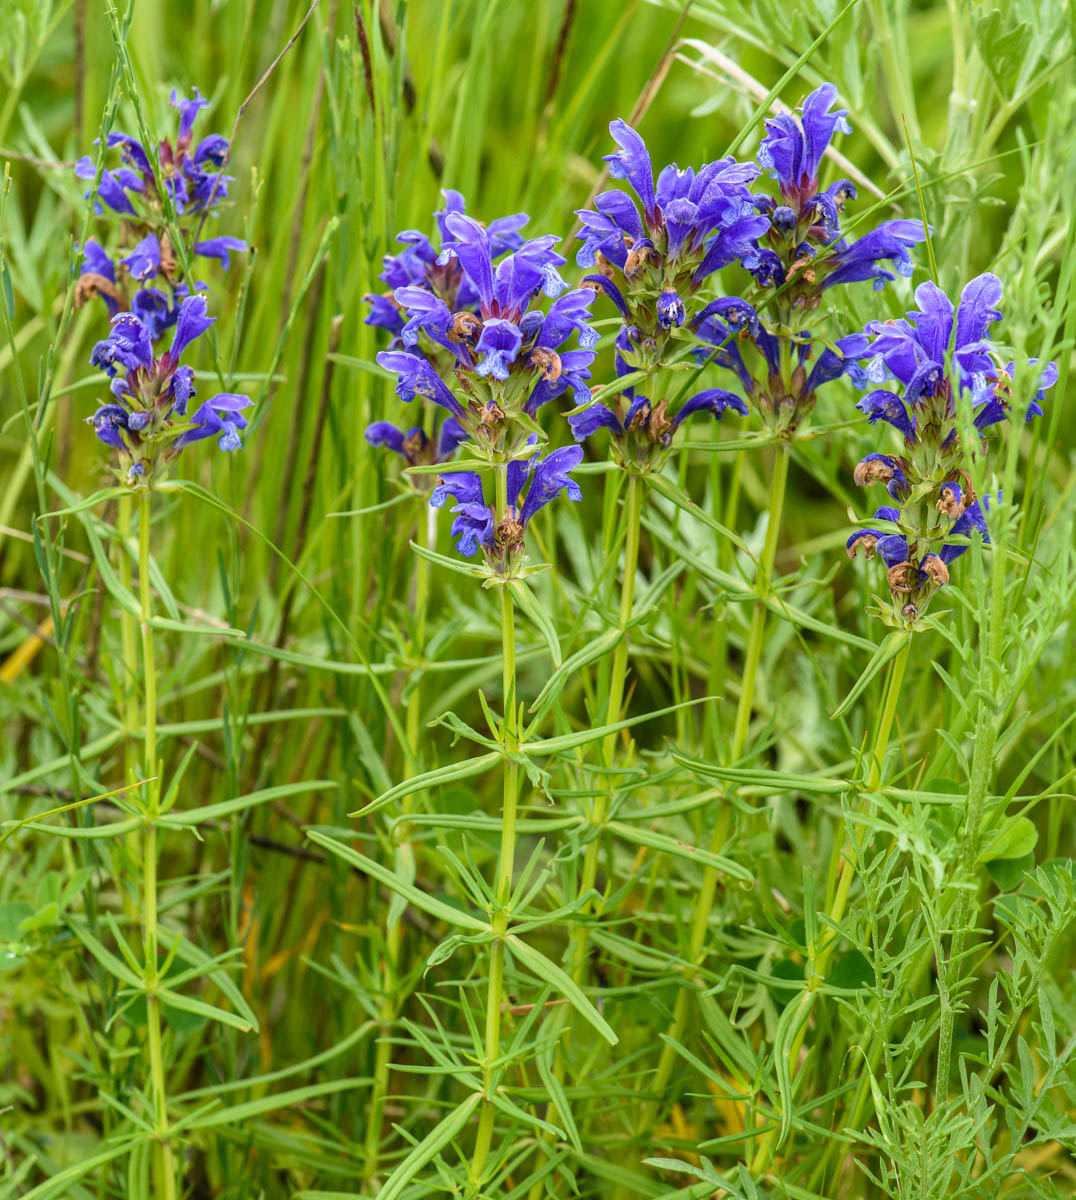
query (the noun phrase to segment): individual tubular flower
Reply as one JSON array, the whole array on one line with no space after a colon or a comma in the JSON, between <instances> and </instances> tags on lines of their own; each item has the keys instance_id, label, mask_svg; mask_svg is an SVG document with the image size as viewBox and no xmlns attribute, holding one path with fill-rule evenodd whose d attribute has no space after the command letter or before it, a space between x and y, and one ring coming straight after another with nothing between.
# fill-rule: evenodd
<instances>
[{"instance_id":1,"label":"individual tubular flower","mask_svg":"<svg viewBox=\"0 0 1076 1200\"><path fill-rule=\"evenodd\" d=\"M507 480L506 507L500 512L486 503L481 476L473 472L451 472L440 477L430 499L431 507L442 508L451 496L454 500L452 533L461 554L471 558L480 548L492 574L502 577L513 577L518 573L525 547L525 531L534 515L562 493L575 502L582 498L581 490L570 474L582 461L582 447L572 446L552 450L543 457L534 456L525 461L515 459L506 464Z\"/></svg>"},{"instance_id":2,"label":"individual tubular flower","mask_svg":"<svg viewBox=\"0 0 1076 1200\"><path fill-rule=\"evenodd\" d=\"M420 425L404 430L387 421L375 421L365 429L365 438L371 445L388 449L402 457L408 466L433 465L448 461L467 436L455 417L450 415L443 419L431 438Z\"/></svg>"},{"instance_id":3,"label":"individual tubular flower","mask_svg":"<svg viewBox=\"0 0 1076 1200\"><path fill-rule=\"evenodd\" d=\"M209 104L195 89L193 99L180 98L174 90L170 101L180 114L176 140L163 140L157 150L155 167L144 145L130 134L112 131L106 139L107 149L118 150L123 164L114 169L103 168L99 182L85 196L94 198L95 212L104 213L106 208L126 219L119 225L121 237L128 239L129 252L117 260L124 275L143 287L157 280L174 289L180 286L181 269L168 230L166 212L170 206L185 240L192 239L226 196L231 178L222 171L229 155L228 140L214 133L194 143L193 127L198 111ZM90 257L94 242L87 242L80 281L90 274L96 287L85 284L76 289L76 303L82 304L92 293L101 295L113 314L124 306L121 279L102 270L101 256ZM192 242L193 254L220 262L228 270L231 253L248 249L245 241L223 235ZM85 155L75 165L75 177L92 183L97 177L97 165ZM115 285L117 296L100 283L103 278ZM154 338L163 333L167 325L154 326Z\"/></svg>"},{"instance_id":4,"label":"individual tubular flower","mask_svg":"<svg viewBox=\"0 0 1076 1200\"><path fill-rule=\"evenodd\" d=\"M493 233L466 215L454 210L443 218L447 239L437 261L443 265L456 261L476 299L475 309L454 311L429 289L410 286L397 288L394 297L405 319L398 336L409 348L380 352L377 362L397 375L397 393L406 400L418 394L433 400L457 417L478 452L495 459L512 456L520 450L533 429L533 417L542 404L570 389L577 405L591 398L587 385L597 337L587 321L594 293L582 288L560 295L567 286L557 270L565 261L554 249L555 236L528 239L501 259ZM531 306L540 293L555 298L547 311ZM574 335L579 348L564 349Z\"/></svg>"},{"instance_id":5,"label":"individual tubular flower","mask_svg":"<svg viewBox=\"0 0 1076 1200\"><path fill-rule=\"evenodd\" d=\"M661 465L672 448L673 438L680 425L694 414L707 413L719 421L729 409L745 417L749 411L747 403L733 392L719 388L706 389L689 398L671 415L667 398L654 403L649 398L629 386L615 397L611 407L597 401L567 417L575 439L580 442L604 429L608 429L612 436L615 455L622 466L641 472L648 472ZM618 374L626 374L625 361L617 354ZM617 343L626 336L622 330Z\"/></svg>"},{"instance_id":6,"label":"individual tubular flower","mask_svg":"<svg viewBox=\"0 0 1076 1200\"><path fill-rule=\"evenodd\" d=\"M755 262L755 240L768 229L769 220L757 213L747 186L758 176L757 167L728 158L682 171L673 163L663 169L655 182L650 157L642 137L622 120L615 120L609 127L619 149L606 157L612 178L626 180L642 204L642 213L628 194L615 189L597 195L594 210L579 210L582 246L576 255L579 266L599 268L585 283L609 296L629 324L640 332L634 350L648 366L661 363L670 332L685 322L692 298L707 277L735 260Z\"/></svg>"},{"instance_id":7,"label":"individual tubular flower","mask_svg":"<svg viewBox=\"0 0 1076 1200\"><path fill-rule=\"evenodd\" d=\"M1013 400L1013 363L1001 368L988 333L1000 316L1001 282L993 274L983 274L964 287L956 307L935 283L923 283L914 294L918 307L899 320L871 323L873 355L865 371L872 382L890 384L871 391L857 405L872 425L882 420L897 430L902 438L901 455L871 454L856 467L855 482L863 487L882 482L898 504L905 551L896 562L887 562L894 623L911 623L924 610L934 592L949 581L949 567L967 546L947 539L979 532L987 540L987 501L976 497L969 470L973 458L986 452L984 435L967 444L959 429L957 399L961 391L969 393L978 434L1005 419ZM1042 413L1041 401L1058 376L1055 364L1042 365L1030 362L1037 375L1024 414L1026 421Z\"/></svg>"},{"instance_id":8,"label":"individual tubular flower","mask_svg":"<svg viewBox=\"0 0 1076 1200\"><path fill-rule=\"evenodd\" d=\"M229 451L241 448L240 431L248 425L243 412L252 403L246 395L220 392L191 411L195 393L193 369L180 363L184 350L213 324L216 318L208 316L204 296L187 297L180 306L170 349L155 356L150 328L135 313L123 312L114 316L109 337L95 345L90 361L109 375L112 400L100 406L89 420L101 441L119 451L120 476L133 485L152 486L185 445L214 436L221 450Z\"/></svg>"},{"instance_id":9,"label":"individual tubular flower","mask_svg":"<svg viewBox=\"0 0 1076 1200\"><path fill-rule=\"evenodd\" d=\"M91 238L85 243L80 273L75 288L75 304L81 307L92 295L99 295L106 305L111 318L121 309L128 307L124 294L117 285L115 264L98 242Z\"/></svg>"}]
</instances>

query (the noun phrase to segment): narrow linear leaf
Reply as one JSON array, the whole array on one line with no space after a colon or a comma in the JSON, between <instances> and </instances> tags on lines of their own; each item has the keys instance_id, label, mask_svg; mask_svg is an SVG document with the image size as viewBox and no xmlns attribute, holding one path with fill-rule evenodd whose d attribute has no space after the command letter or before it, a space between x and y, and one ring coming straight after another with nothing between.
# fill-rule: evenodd
<instances>
[{"instance_id":1,"label":"narrow linear leaf","mask_svg":"<svg viewBox=\"0 0 1076 1200\"><path fill-rule=\"evenodd\" d=\"M379 1200L396 1200L421 1169L463 1130L482 1098L480 1093L474 1092L453 1112L448 1114L400 1163L378 1193Z\"/></svg>"},{"instance_id":2,"label":"narrow linear leaf","mask_svg":"<svg viewBox=\"0 0 1076 1200\"><path fill-rule=\"evenodd\" d=\"M502 755L498 750L487 754L426 772L401 782L362 808L348 815L352 817L364 816L380 809L400 798L483 773L501 759Z\"/></svg>"},{"instance_id":3,"label":"narrow linear leaf","mask_svg":"<svg viewBox=\"0 0 1076 1200\"><path fill-rule=\"evenodd\" d=\"M626 841L651 848L686 861L700 863L718 870L729 876L748 882L754 877L747 869L730 859L653 831L614 821L607 823L607 828Z\"/></svg>"},{"instance_id":4,"label":"narrow linear leaf","mask_svg":"<svg viewBox=\"0 0 1076 1200\"><path fill-rule=\"evenodd\" d=\"M417 908L448 923L481 932L488 932L490 926L471 915L442 902L397 878L390 869L365 856L339 841L316 830L307 830L307 837L316 844L324 848L401 895Z\"/></svg>"},{"instance_id":5,"label":"narrow linear leaf","mask_svg":"<svg viewBox=\"0 0 1076 1200\"><path fill-rule=\"evenodd\" d=\"M585 995L580 987L553 961L514 935L508 934L505 940L515 956L530 969L535 976L547 983L563 995L587 1022L611 1045L616 1045L618 1041L616 1034Z\"/></svg>"}]
</instances>

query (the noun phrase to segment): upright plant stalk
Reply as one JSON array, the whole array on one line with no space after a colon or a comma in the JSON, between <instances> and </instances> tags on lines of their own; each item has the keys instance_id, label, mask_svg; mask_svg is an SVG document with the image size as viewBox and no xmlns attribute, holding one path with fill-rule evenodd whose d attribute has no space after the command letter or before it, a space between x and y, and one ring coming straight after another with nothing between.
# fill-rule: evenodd
<instances>
[{"instance_id":1,"label":"upright plant stalk","mask_svg":"<svg viewBox=\"0 0 1076 1200\"><path fill-rule=\"evenodd\" d=\"M623 703L630 652L628 629L634 603L634 591L640 547L641 517L644 481L633 472L628 474L627 490L623 508L625 527L625 548L619 607L619 626L623 633L614 652L604 717L605 724L613 724L619 719ZM611 783L595 799L590 821L596 831L586 848L578 893L583 896L595 886L602 845L601 829L607 817L614 788ZM570 959L574 981L581 984L586 981L588 926L582 923L572 930ZM617 734L609 734L602 743L602 763L607 770L613 766ZM563 1081L565 1067L559 1042L553 1068L555 1077ZM532 1187L527 1200L538 1200L544 1193L544 1180L538 1179ZM568 1010L563 1008L554 1020L557 1033L569 1019ZM551 1099L546 1118L551 1124L557 1120L557 1104ZM611 552L618 539L614 537L606 540L607 551Z\"/></svg>"},{"instance_id":2,"label":"upright plant stalk","mask_svg":"<svg viewBox=\"0 0 1076 1200\"><path fill-rule=\"evenodd\" d=\"M771 484L767 530L756 578L756 596L745 654L741 688L729 760L734 762L743 754L749 729L759 663L764 642L767 609L764 600L771 587L773 569L779 540L789 466L789 447L787 442L778 442ZM669 1033L670 1041L664 1045L652 1089L657 1094L664 1095L678 1055L672 1043L681 1041L691 1008L692 992L686 985L679 990ZM690 937L689 952L691 965L698 968L702 960L719 874L717 868L705 867ZM711 851L718 854L727 840L731 824L731 805L726 802L718 814L711 840Z\"/></svg>"},{"instance_id":3,"label":"upright plant stalk","mask_svg":"<svg viewBox=\"0 0 1076 1200\"><path fill-rule=\"evenodd\" d=\"M120 629L123 660L126 676L123 680L123 716L127 737L127 773L132 780L135 776L136 760L137 756L134 749L133 734L139 723L138 704L136 685L138 661L137 634L133 615L125 608L120 609ZM130 593L132 582L131 561L128 553L132 524L132 501L129 493L123 493L117 502L117 530L120 540L120 552L118 564L118 572L121 584Z\"/></svg>"},{"instance_id":4,"label":"upright plant stalk","mask_svg":"<svg viewBox=\"0 0 1076 1200\"><path fill-rule=\"evenodd\" d=\"M366 1179L376 1180L379 1167L381 1129L390 1076L392 1046L384 1035L400 1009L402 1000L397 993L398 967L404 927L402 919L398 919L388 931L385 957L383 961L381 1011L382 1036L377 1045L373 1080L365 1143ZM420 555L416 559L414 612L415 622L412 650L419 653L424 651L425 629L429 592L429 561ZM406 707L405 731L412 753L404 758L404 779L415 775L419 759L421 705L421 684L416 682L411 690ZM433 510L425 508L420 517L417 531L420 544L427 549L432 549L434 527L428 516ZM415 797L407 796L401 799L400 809L401 817L406 817L412 809ZM398 847L398 854L410 850L408 845Z\"/></svg>"},{"instance_id":5,"label":"upright plant stalk","mask_svg":"<svg viewBox=\"0 0 1076 1200\"><path fill-rule=\"evenodd\" d=\"M163 1052L161 1012L158 990L160 985L158 948L157 821L160 815L160 788L157 775L156 720L156 687L150 571L150 492L142 489L139 502L139 580L142 664L144 687L144 802L143 875L145 983L146 996L151 1105L157 1144L155 1152L157 1193L166 1200L176 1200L175 1162L169 1139L167 1099Z\"/></svg>"},{"instance_id":6,"label":"upright plant stalk","mask_svg":"<svg viewBox=\"0 0 1076 1200\"><path fill-rule=\"evenodd\" d=\"M490 1099L496 1081L502 1018L505 942L510 915L509 909L514 871L518 790L518 766L506 756L503 777L503 801L501 843L493 892L494 904L491 921L494 939L491 945L484 1039L483 1089L486 1099L482 1109L470 1171L471 1184L476 1192L481 1186L492 1142L496 1110ZM514 603L510 586L505 582L500 588L504 709L504 750L514 753L520 737L519 712L516 695ZM497 472L497 512L507 511L507 475L503 466Z\"/></svg>"},{"instance_id":7,"label":"upright plant stalk","mask_svg":"<svg viewBox=\"0 0 1076 1200\"><path fill-rule=\"evenodd\" d=\"M987 791L990 780L998 731L998 721L985 700L980 698L967 806L958 869L965 881L975 881L974 870L978 857ZM958 983L969 925L973 919L978 890L973 886L959 890L954 910L953 931L948 962L942 976L944 989L941 999L941 1020L935 1080L935 1104L939 1106L947 1101L956 1012L949 999L953 988L948 976L955 970ZM989 652L985 660L990 665L987 694L996 695L1000 689L1000 666L1003 654L1005 565L1006 559L1003 545L994 549L991 561L991 601L986 632Z\"/></svg>"},{"instance_id":8,"label":"upright plant stalk","mask_svg":"<svg viewBox=\"0 0 1076 1200\"><path fill-rule=\"evenodd\" d=\"M634 588L639 556L643 483L637 474L629 473L624 508L626 530L624 562L619 608L619 625L622 635L615 649L605 712L605 724L612 724L619 720L623 703L629 657L629 642L628 629L634 601ZM602 845L601 830L607 817L614 788L609 774L607 787L596 797L590 821L596 831L586 848L579 893L583 896L595 886ZM588 925L582 924L577 926L573 934L574 977L578 983L585 977ZM613 766L617 737L615 732L604 738L601 761L608 772Z\"/></svg>"},{"instance_id":9,"label":"upright plant stalk","mask_svg":"<svg viewBox=\"0 0 1076 1200\"><path fill-rule=\"evenodd\" d=\"M788 1079L792 1081L806 1034L809 1015L820 987L825 979L829 961L837 940L835 932L828 926L820 931L818 947L809 947L811 954L805 974L806 986L797 1003L800 1010L793 1018L798 1026L788 1053ZM883 781L884 758L889 743L912 641L909 634L893 661L872 750L866 791L876 792ZM835 894L828 913L829 920L836 926L843 919L856 869L852 849L846 844L840 843L840 867ZM774 1150L777 1131L772 1129L763 1139L753 1161L752 1169L756 1174L766 1168ZM785 1105L791 1104L791 1096L785 1096ZM872 1061L869 1071L872 1075L876 1063Z\"/></svg>"}]
</instances>

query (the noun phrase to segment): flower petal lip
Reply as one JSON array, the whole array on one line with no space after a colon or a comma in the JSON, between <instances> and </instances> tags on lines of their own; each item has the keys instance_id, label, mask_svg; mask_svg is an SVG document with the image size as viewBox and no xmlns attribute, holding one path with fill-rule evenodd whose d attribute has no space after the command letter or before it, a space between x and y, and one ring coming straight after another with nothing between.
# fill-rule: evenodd
<instances>
[{"instance_id":1,"label":"flower petal lip","mask_svg":"<svg viewBox=\"0 0 1076 1200\"><path fill-rule=\"evenodd\" d=\"M638 132L619 118L610 123L609 130L619 149L612 154L604 156L611 178L626 179L635 191L643 205L644 216L649 226L656 223L658 209L651 160L644 141Z\"/></svg>"},{"instance_id":2,"label":"flower petal lip","mask_svg":"<svg viewBox=\"0 0 1076 1200\"><path fill-rule=\"evenodd\" d=\"M180 308L170 353L172 364L176 363L187 346L215 323L216 318L208 316L206 300L202 295L186 297Z\"/></svg>"}]
</instances>

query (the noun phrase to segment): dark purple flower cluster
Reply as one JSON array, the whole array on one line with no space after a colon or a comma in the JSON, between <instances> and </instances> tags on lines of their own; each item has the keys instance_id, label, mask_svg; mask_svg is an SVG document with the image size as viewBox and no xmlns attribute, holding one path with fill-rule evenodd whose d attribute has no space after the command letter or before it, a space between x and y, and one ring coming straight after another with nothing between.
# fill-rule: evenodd
<instances>
[{"instance_id":1,"label":"dark purple flower cluster","mask_svg":"<svg viewBox=\"0 0 1076 1200\"><path fill-rule=\"evenodd\" d=\"M107 373L112 400L101 405L89 420L100 440L119 452L120 478L132 485L149 487L159 480L167 466L186 445L215 436L220 450L231 451L241 448L239 433L248 424L243 412L253 402L245 395L221 392L194 408L196 389L193 369L180 361L183 352L217 320L208 315L204 296L186 297L179 307L170 349L155 355L151 328L137 315L126 311L113 316L109 337L94 346L90 362Z\"/></svg>"},{"instance_id":2,"label":"dark purple flower cluster","mask_svg":"<svg viewBox=\"0 0 1076 1200\"><path fill-rule=\"evenodd\" d=\"M583 452L579 446L555 449L543 457L536 455L526 460L514 459L506 464L505 502L502 508L487 504L481 476L474 472L449 472L440 477L429 502L435 509L444 506L450 495L456 502L451 511L455 517L451 529L460 553L469 557L481 548L487 564L496 575L510 577L518 573L524 550L524 536L528 523L537 512L562 493L576 502L582 498L581 488L569 474L582 461Z\"/></svg>"},{"instance_id":3,"label":"dark purple flower cluster","mask_svg":"<svg viewBox=\"0 0 1076 1200\"><path fill-rule=\"evenodd\" d=\"M902 443L899 454L870 453L855 469L855 482L863 487L881 482L895 504L877 509L873 520L888 522L884 528L861 528L847 540L850 557L862 550L868 559L877 554L885 564L893 608L890 618L896 625L911 622L923 613L933 594L949 581L949 567L967 548L966 541L951 541L978 531L989 542L986 520L990 498L977 499L968 468L973 457L983 452L987 430L1006 418L1012 400L1013 362L1001 369L988 331L1000 317L1001 281L993 274L983 274L965 285L957 308L933 282L922 283L914 295L918 308L904 319L871 323L867 330L874 335L866 374L872 383L891 385L870 391L857 405L872 425L882 420L900 432ZM1057 382L1057 366L1051 363L1041 370L1024 416L1025 422L1042 413L1043 390ZM970 401L977 443L969 446L961 435L957 399L965 391Z\"/></svg>"},{"instance_id":4,"label":"dark purple flower cluster","mask_svg":"<svg viewBox=\"0 0 1076 1200\"><path fill-rule=\"evenodd\" d=\"M398 235L406 250L384 259L380 279L394 285L390 296L367 296L372 310L366 321L390 331L391 346L377 355L377 363L396 377L396 393L403 401L426 400L441 412L436 428L431 418L406 430L386 421L375 421L366 431L367 441L397 451L409 466L446 463L461 444L503 476L500 506L485 503L483 477L474 472L447 472L432 491L431 506L441 508L450 494L455 499L453 531L461 553L472 555L481 546L490 570L499 576L515 574L522 560L524 531L532 515L563 490L576 499L580 490L566 473L582 459L579 448L554 450L540 458L531 448L543 433L535 418L544 404L568 391L577 405L591 399L588 384L597 336L587 321L594 292L584 288L569 291L559 271L566 261L555 249L557 237L523 238L527 216L519 213L484 226L466 214L461 195L446 191L446 207L435 214L442 240L439 250L415 230ZM552 301L545 308L536 302L543 295ZM526 501L519 498L528 483Z\"/></svg>"},{"instance_id":5,"label":"dark purple flower cluster","mask_svg":"<svg viewBox=\"0 0 1076 1200\"><path fill-rule=\"evenodd\" d=\"M827 319L820 309L822 297L837 285L871 280L876 288L895 277L883 264L892 263L899 275L911 275L910 247L926 238L923 224L908 220L887 220L854 242L841 235L841 216L846 202L856 196L855 185L844 179L822 188L819 182L820 165L836 131L850 132L845 111L831 111L837 88L826 83L807 96L798 114L787 112L767 121L757 160L778 183L779 197L756 195L755 206L768 217L768 228L757 241L755 258L744 261L755 282L744 298L719 300L701 310L692 323L693 333L712 350L698 351L700 360L711 360L735 373L772 431L791 435L815 407L818 387L846 374L858 385L866 383L859 366L868 339L859 331L837 337L820 335L818 326Z\"/></svg>"},{"instance_id":6,"label":"dark purple flower cluster","mask_svg":"<svg viewBox=\"0 0 1076 1200\"><path fill-rule=\"evenodd\" d=\"M697 172L671 164L663 169L655 182L650 156L642 137L621 119L609 125L619 151L605 157L612 177L628 181L642 207L642 212L629 195L617 189L604 192L595 197L596 210L578 210L582 226L577 262L582 268L597 267L599 272L584 281L611 298L624 319L626 336L620 350L645 365L656 366L663 362L671 331L685 323L693 297L711 274L736 261L751 265L757 260L756 240L768 229L769 221L758 214L748 186L759 174L757 167L728 158L705 164Z\"/></svg>"},{"instance_id":7,"label":"dark purple flower cluster","mask_svg":"<svg viewBox=\"0 0 1076 1200\"><path fill-rule=\"evenodd\" d=\"M92 238L82 247L83 259L75 296L79 305L94 295L102 297L112 317L126 309L138 317L154 341L175 324L184 300L190 295L191 285L182 279L182 266L168 230L170 214L186 240L198 238L204 221L227 195L231 177L223 173L230 149L225 137L212 133L194 143L193 126L199 110L208 105L195 88L193 99L180 98L173 91L171 101L180 114L176 141L165 140L159 145L155 164L143 144L127 133L113 132L107 136L107 147L119 149L121 166L102 169L99 181L85 195L93 198L97 213L119 216L119 236L128 253L108 252ZM232 253L248 249L244 241L225 235L192 241L193 254L218 261L226 270ZM97 165L86 155L76 162L75 175L92 184L97 178Z\"/></svg>"}]
</instances>

